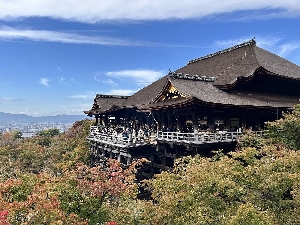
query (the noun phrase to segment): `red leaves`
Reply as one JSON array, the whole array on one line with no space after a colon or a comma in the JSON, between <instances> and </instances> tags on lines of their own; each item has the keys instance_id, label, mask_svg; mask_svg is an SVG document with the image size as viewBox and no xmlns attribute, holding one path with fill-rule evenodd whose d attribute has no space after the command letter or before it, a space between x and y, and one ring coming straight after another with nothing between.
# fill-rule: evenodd
<instances>
[{"instance_id":1,"label":"red leaves","mask_svg":"<svg viewBox=\"0 0 300 225\"><path fill-rule=\"evenodd\" d=\"M121 194L127 187L126 180L126 176L128 173L128 171L122 169L119 162L115 160L111 160L109 163L109 168L105 169L101 167L97 167L89 168L88 166L81 164L77 164L77 177L79 184L80 190L87 190L91 196L103 197L107 194L113 196L117 196Z\"/></svg>"},{"instance_id":2,"label":"red leaves","mask_svg":"<svg viewBox=\"0 0 300 225\"><path fill-rule=\"evenodd\" d=\"M106 225L119 225L115 222L107 222Z\"/></svg>"},{"instance_id":3,"label":"red leaves","mask_svg":"<svg viewBox=\"0 0 300 225\"><path fill-rule=\"evenodd\" d=\"M8 220L7 222L8 212L9 214L8 210L2 210L4 211L0 211L0 225L9 225Z\"/></svg>"}]
</instances>

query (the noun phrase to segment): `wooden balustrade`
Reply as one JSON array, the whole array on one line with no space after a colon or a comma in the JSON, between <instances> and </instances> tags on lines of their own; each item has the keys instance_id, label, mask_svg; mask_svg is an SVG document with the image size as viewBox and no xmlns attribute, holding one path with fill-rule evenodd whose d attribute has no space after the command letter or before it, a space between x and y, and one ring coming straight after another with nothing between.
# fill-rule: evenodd
<instances>
[{"instance_id":1,"label":"wooden balustrade","mask_svg":"<svg viewBox=\"0 0 300 225\"><path fill-rule=\"evenodd\" d=\"M135 146L148 144L155 143L155 140L162 141L178 143L179 142L198 144L210 143L227 142L234 142L244 134L240 132L218 132L214 133L210 132L188 133L174 132L165 132L159 131L156 136L147 136L149 137L141 136L143 137L136 136L132 137L131 135L125 136L120 135L122 134L108 134L100 131L97 126L92 126L90 129L90 134L87 139L100 142L114 145L118 145L122 147ZM264 131L255 131L254 133L259 136L263 135Z\"/></svg>"},{"instance_id":2,"label":"wooden balustrade","mask_svg":"<svg viewBox=\"0 0 300 225\"><path fill-rule=\"evenodd\" d=\"M242 133L238 132L221 132L215 133L209 132L193 133L189 133L169 132L158 132L157 140L163 141L174 142L182 142L199 144L204 143L228 142L232 142L237 140L237 138L243 135Z\"/></svg>"}]
</instances>

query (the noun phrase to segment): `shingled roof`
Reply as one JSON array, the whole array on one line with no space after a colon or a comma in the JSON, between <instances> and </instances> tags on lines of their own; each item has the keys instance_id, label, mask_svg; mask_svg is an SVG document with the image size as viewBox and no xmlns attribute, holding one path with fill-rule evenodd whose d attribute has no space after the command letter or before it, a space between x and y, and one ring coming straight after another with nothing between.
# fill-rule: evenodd
<instances>
[{"instance_id":1,"label":"shingled roof","mask_svg":"<svg viewBox=\"0 0 300 225\"><path fill-rule=\"evenodd\" d=\"M191 74L196 75L216 77L216 81L214 85L219 87L234 84L238 78L252 76L257 69L263 68L271 73L284 77L295 79L300 79L300 67L293 63L277 55L256 46L256 42L253 38L252 40L206 56L189 61L187 65L175 71L175 73Z\"/></svg>"},{"instance_id":2,"label":"shingled roof","mask_svg":"<svg viewBox=\"0 0 300 225\"><path fill-rule=\"evenodd\" d=\"M92 115L104 113L117 110L125 107L125 102L128 98L129 96L110 95L96 94L95 98L94 99L94 103L91 110L85 111L83 112L88 115Z\"/></svg>"},{"instance_id":3,"label":"shingled roof","mask_svg":"<svg viewBox=\"0 0 300 225\"><path fill-rule=\"evenodd\" d=\"M262 71L277 78L293 80L300 84L300 67L293 63L277 55L256 46L256 42L253 38L252 40L212 54L189 61L187 65L169 74L140 90L131 96L122 98L117 96L103 97L103 95L96 97L93 109L84 113L91 114L98 112L107 112L114 109L135 107L141 109L158 109L172 107L178 107L196 102L230 106L261 107L271 107L290 108L295 104L299 103L299 96L282 96L274 94L262 93L255 93L229 92L223 91L234 86L240 80L253 78ZM158 99L170 85L174 86L185 98L178 98L159 102Z\"/></svg>"},{"instance_id":4,"label":"shingled roof","mask_svg":"<svg viewBox=\"0 0 300 225\"><path fill-rule=\"evenodd\" d=\"M196 81L185 79L178 79L170 77L170 81L173 86L179 91L190 98L194 98L202 102L213 104L232 106L240 106L269 107L273 107L290 108L297 103L299 103L299 97L291 96L289 98L280 96L277 96L273 94L261 93L254 93L253 95L248 93L229 93L221 90L214 86L212 82L206 82Z\"/></svg>"}]
</instances>

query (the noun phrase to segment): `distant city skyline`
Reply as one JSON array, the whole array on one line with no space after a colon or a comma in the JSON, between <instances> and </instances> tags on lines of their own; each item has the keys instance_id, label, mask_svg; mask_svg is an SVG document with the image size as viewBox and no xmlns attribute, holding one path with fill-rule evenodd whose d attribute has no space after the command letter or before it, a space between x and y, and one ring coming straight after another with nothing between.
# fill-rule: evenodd
<instances>
[{"instance_id":1,"label":"distant city skyline","mask_svg":"<svg viewBox=\"0 0 300 225\"><path fill-rule=\"evenodd\" d=\"M190 0L186 1L148 0L136 1L132 0L120 1L114 0L102 2L91 0L87 2L76 0L71 2L56 0L42 0L38 1L22 0L10 1L0 0L0 112L37 116L54 115L84 115L83 111L91 108L95 94L130 95L168 73L185 65L188 61L255 38L258 46L283 57L300 66L300 5L298 0L285 1L281 0L254 0L250 2L245 0L206 1Z\"/></svg>"}]
</instances>

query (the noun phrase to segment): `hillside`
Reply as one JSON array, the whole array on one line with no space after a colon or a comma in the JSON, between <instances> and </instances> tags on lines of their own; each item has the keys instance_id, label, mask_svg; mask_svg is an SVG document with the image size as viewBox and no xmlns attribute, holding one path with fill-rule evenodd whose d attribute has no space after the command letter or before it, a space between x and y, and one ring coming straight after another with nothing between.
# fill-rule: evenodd
<instances>
[{"instance_id":1,"label":"hillside","mask_svg":"<svg viewBox=\"0 0 300 225\"><path fill-rule=\"evenodd\" d=\"M87 118L87 116L83 114L84 115L65 115L47 116L35 117L26 115L24 114L15 114L0 112L0 122L5 123L14 122L21 123L25 123L36 122L34 123L41 122L48 122L67 123L72 123L76 121L82 120Z\"/></svg>"}]
</instances>

